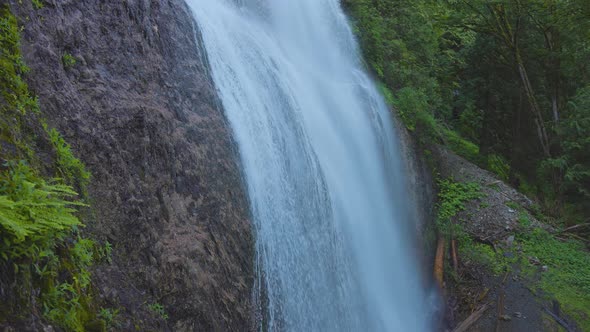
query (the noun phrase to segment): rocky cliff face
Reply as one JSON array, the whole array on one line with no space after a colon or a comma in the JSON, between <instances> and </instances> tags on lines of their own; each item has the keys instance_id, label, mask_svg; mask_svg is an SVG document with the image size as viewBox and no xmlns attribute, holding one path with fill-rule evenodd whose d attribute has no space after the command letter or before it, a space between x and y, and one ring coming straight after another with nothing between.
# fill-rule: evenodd
<instances>
[{"instance_id":1,"label":"rocky cliff face","mask_svg":"<svg viewBox=\"0 0 590 332\"><path fill-rule=\"evenodd\" d=\"M397 111L393 110L392 113L394 117L394 125L399 139L401 156L404 165L410 200L414 204L410 208L414 218L417 238L416 258L420 261L422 269L426 278L430 278L432 270L432 265L436 243L435 214L435 206L436 196L432 165L429 165L425 152L428 148L421 145L418 141L415 135L408 131L401 120L397 115Z\"/></svg>"},{"instance_id":2,"label":"rocky cliff face","mask_svg":"<svg viewBox=\"0 0 590 332\"><path fill-rule=\"evenodd\" d=\"M39 97L42 110L51 124L60 130L93 175L89 190L93 214L85 219L87 233L112 242L114 258L111 265L97 267L95 277L99 298L121 310L122 329L142 327L141 312L147 312L149 303L162 303L170 318L159 327L177 330L243 330L250 320L250 290L253 279L253 250L247 204L229 130L219 106L199 43L199 33L183 0L72 1L68 0L44 0L42 9L34 9L32 3L13 0L9 4L23 26L21 48L31 71L27 78L31 90ZM63 60L70 55L76 60L73 64Z\"/></svg>"}]
</instances>

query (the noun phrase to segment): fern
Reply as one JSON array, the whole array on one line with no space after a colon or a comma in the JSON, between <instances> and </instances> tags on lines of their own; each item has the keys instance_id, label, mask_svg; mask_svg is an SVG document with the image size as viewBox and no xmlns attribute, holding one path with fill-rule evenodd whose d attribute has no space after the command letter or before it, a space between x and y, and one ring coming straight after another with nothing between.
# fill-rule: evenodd
<instances>
[{"instance_id":1,"label":"fern","mask_svg":"<svg viewBox=\"0 0 590 332\"><path fill-rule=\"evenodd\" d=\"M48 133L51 142L57 155L57 167L69 184L75 184L76 180L83 192L90 179L90 173L85 168L84 164L79 159L75 157L71 149L71 147L64 139L58 131L54 128L49 129L47 125L43 124L44 129Z\"/></svg>"},{"instance_id":2,"label":"fern","mask_svg":"<svg viewBox=\"0 0 590 332\"><path fill-rule=\"evenodd\" d=\"M101 249L109 258L111 246L100 247L92 240L82 238L78 231L82 224L76 215L78 208L85 206L76 191L84 192L90 177L82 162L74 156L70 146L56 129L49 129L40 110L38 100L29 90L23 77L29 70L23 60L19 45L20 29L14 16L7 5L0 5L0 144L0 161L9 160L4 165L0 165L0 262L3 276L10 279L2 281L9 286L10 304L1 306L0 325L8 317L20 317L21 313L38 312L41 304L44 317L65 331L101 330L98 306L93 301L90 268L100 258ZM43 164L38 155L39 149L45 147L47 143L54 148L55 154L55 163ZM37 9L42 5L42 1L32 1ZM48 134L38 136L40 126Z\"/></svg>"},{"instance_id":3,"label":"fern","mask_svg":"<svg viewBox=\"0 0 590 332\"><path fill-rule=\"evenodd\" d=\"M23 161L16 163L7 163L8 171L3 172L0 176L0 233L3 240L0 246L0 251L5 259L17 259L24 256L37 256L40 252L52 247L56 239L60 239L71 233L73 227L81 226L81 221L74 215L77 206L86 206L82 203L66 200L77 195L70 187L58 184L49 184L40 178L34 176L33 172Z\"/></svg>"}]
</instances>

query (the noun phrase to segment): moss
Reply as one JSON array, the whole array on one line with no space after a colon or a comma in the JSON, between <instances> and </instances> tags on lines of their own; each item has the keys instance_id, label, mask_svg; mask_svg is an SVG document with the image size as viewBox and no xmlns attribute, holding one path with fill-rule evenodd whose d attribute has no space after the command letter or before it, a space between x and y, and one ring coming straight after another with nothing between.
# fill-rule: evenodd
<instances>
[{"instance_id":1,"label":"moss","mask_svg":"<svg viewBox=\"0 0 590 332\"><path fill-rule=\"evenodd\" d=\"M459 233L462 231L462 227L458 224L452 222L453 217L455 217L458 212L465 210L465 202L483 197L479 184L473 182L465 183L455 182L450 179L438 180L439 190L438 199L437 228L442 234L449 235L453 233Z\"/></svg>"},{"instance_id":2,"label":"moss","mask_svg":"<svg viewBox=\"0 0 590 332\"><path fill-rule=\"evenodd\" d=\"M0 145L0 153L5 158L9 157L16 158L32 158L34 153L31 147L32 139L27 133L27 120L24 116L28 113L39 113L39 107L38 100L29 93L28 87L22 76L30 70L24 63L20 50L19 29L16 18L10 12L7 6L0 6L0 125L0 140L5 143Z\"/></svg>"},{"instance_id":3,"label":"moss","mask_svg":"<svg viewBox=\"0 0 590 332\"><path fill-rule=\"evenodd\" d=\"M77 61L77 60L75 57L68 53L65 53L62 57L62 62L65 68L70 68L76 65Z\"/></svg>"},{"instance_id":4,"label":"moss","mask_svg":"<svg viewBox=\"0 0 590 332\"><path fill-rule=\"evenodd\" d=\"M495 250L489 245L475 242L468 237L464 237L459 240L459 252L461 257L477 265L482 265L488 268L494 275L498 276L510 270L511 268L511 264L516 261L513 259L509 259L502 250Z\"/></svg>"},{"instance_id":5,"label":"moss","mask_svg":"<svg viewBox=\"0 0 590 332\"><path fill-rule=\"evenodd\" d=\"M479 147L475 144L467 140L462 137L456 132L452 130L446 129L442 132L444 132L444 140L447 146L448 146L456 153L466 159L472 162L477 164L480 158L479 153Z\"/></svg>"},{"instance_id":6,"label":"moss","mask_svg":"<svg viewBox=\"0 0 590 332\"><path fill-rule=\"evenodd\" d=\"M487 268L496 276L517 266L520 271L520 275L539 288L548 300L556 299L560 304L564 312L578 323L582 330L590 330L590 254L586 249L583 243L571 240L559 240L554 236L541 228L532 228L531 217L527 211L519 205L513 202L507 202L507 206L519 211L518 221L522 227L515 235L514 248L520 248L520 252L513 252L512 258L499 246L497 250L488 245L475 242L465 234L460 232L458 234L460 256L473 263ZM546 272L541 272L538 263L531 264L533 257L548 268Z\"/></svg>"},{"instance_id":7,"label":"moss","mask_svg":"<svg viewBox=\"0 0 590 332\"><path fill-rule=\"evenodd\" d=\"M37 9L41 9L45 6L44 5L41 0L31 0L31 4L32 3L34 8Z\"/></svg>"},{"instance_id":8,"label":"moss","mask_svg":"<svg viewBox=\"0 0 590 332\"><path fill-rule=\"evenodd\" d=\"M20 285L12 291L11 301L0 309L0 322L22 318L34 312L42 311L45 317L57 326L69 331L105 330L96 326L105 326L104 320L98 316L98 308L92 295L91 277L90 270L94 262L110 255L111 246L100 248L93 240L82 237L78 230L83 226L76 210L86 206L74 190L73 185L83 190L91 179L82 162L74 156L72 149L56 129L49 129L41 113L38 100L31 94L23 77L29 70L24 63L19 47L19 29L17 20L10 12L8 6L0 7L0 158L3 164L0 169L0 265L13 281L2 281ZM53 146L55 158L53 165L39 162L37 142L42 142L41 146ZM35 6L43 5L39 0Z\"/></svg>"},{"instance_id":9,"label":"moss","mask_svg":"<svg viewBox=\"0 0 590 332\"><path fill-rule=\"evenodd\" d=\"M148 304L148 308L154 313L160 317L161 319L166 320L169 318L167 313L162 305L158 303L154 303L149 305Z\"/></svg>"},{"instance_id":10,"label":"moss","mask_svg":"<svg viewBox=\"0 0 590 332\"><path fill-rule=\"evenodd\" d=\"M548 266L548 270L542 274L539 285L542 290L559 301L564 312L576 320L583 331L590 330L590 255L585 249L583 244L576 241L561 241L545 231L537 228L530 232L518 234L517 238L522 245L523 255L537 257L541 264Z\"/></svg>"},{"instance_id":11,"label":"moss","mask_svg":"<svg viewBox=\"0 0 590 332\"><path fill-rule=\"evenodd\" d=\"M531 220L529 214L525 211L520 211L519 213L518 220L519 224L526 229L530 227L531 225Z\"/></svg>"},{"instance_id":12,"label":"moss","mask_svg":"<svg viewBox=\"0 0 590 332\"><path fill-rule=\"evenodd\" d=\"M505 203L506 206L514 210L519 211L521 210L521 207L518 203L511 201Z\"/></svg>"}]
</instances>

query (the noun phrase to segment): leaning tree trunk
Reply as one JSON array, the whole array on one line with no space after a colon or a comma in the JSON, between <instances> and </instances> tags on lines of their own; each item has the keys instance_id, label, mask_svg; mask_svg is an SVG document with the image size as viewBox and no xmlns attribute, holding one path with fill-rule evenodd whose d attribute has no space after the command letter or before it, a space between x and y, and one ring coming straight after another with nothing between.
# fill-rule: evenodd
<instances>
[{"instance_id":1,"label":"leaning tree trunk","mask_svg":"<svg viewBox=\"0 0 590 332\"><path fill-rule=\"evenodd\" d=\"M535 123L537 130L537 134L545 157L549 158L551 157L550 144L545 124L542 113L537 101L525 67L520 55L519 49L515 49L515 56L518 70L522 85L530 105L533 113Z\"/></svg>"},{"instance_id":2,"label":"leaning tree trunk","mask_svg":"<svg viewBox=\"0 0 590 332\"><path fill-rule=\"evenodd\" d=\"M513 29L507 17L503 5L499 4L488 4L487 7L493 17L496 32L501 38L508 48L512 51L516 65L517 70L525 93L531 107L539 141L546 159L551 157L550 143L542 113L538 103L523 60L521 55L517 37L520 26L520 16L517 17L515 28Z\"/></svg>"}]
</instances>

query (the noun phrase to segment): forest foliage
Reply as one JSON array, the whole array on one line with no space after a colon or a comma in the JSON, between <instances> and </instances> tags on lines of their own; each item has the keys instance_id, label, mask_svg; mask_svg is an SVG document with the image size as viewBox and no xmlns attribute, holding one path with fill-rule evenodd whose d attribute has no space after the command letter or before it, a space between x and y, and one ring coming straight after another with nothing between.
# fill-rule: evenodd
<instances>
[{"instance_id":1,"label":"forest foliage","mask_svg":"<svg viewBox=\"0 0 590 332\"><path fill-rule=\"evenodd\" d=\"M373 72L386 99L408 130L413 132L426 151L431 144L444 144L458 154L488 170L540 203L543 221L550 221L560 236L532 227L528 212L518 205L520 229L516 233L516 239L525 256L536 256L550 268L536 284L560 303L567 314L576 320L583 330L590 329L588 288L590 284L588 276L590 224L590 8L588 0L340 0L350 17L368 68ZM452 222L454 215L465 207L465 202L478 198L478 187L445 179L439 182L437 227L442 236L458 238L460 250L464 258L488 266L492 273L500 273L517 263L490 246L476 242L463 232L460 224ZM530 268L529 261L522 261L521 268Z\"/></svg>"},{"instance_id":2,"label":"forest foliage","mask_svg":"<svg viewBox=\"0 0 590 332\"><path fill-rule=\"evenodd\" d=\"M561 219L565 226L590 222L590 7L586 0L508 0L500 1L466 0L341 0L351 17L364 57L407 128L415 132L422 141L444 143L461 155L494 172L500 177L541 202L547 214Z\"/></svg>"}]
</instances>

